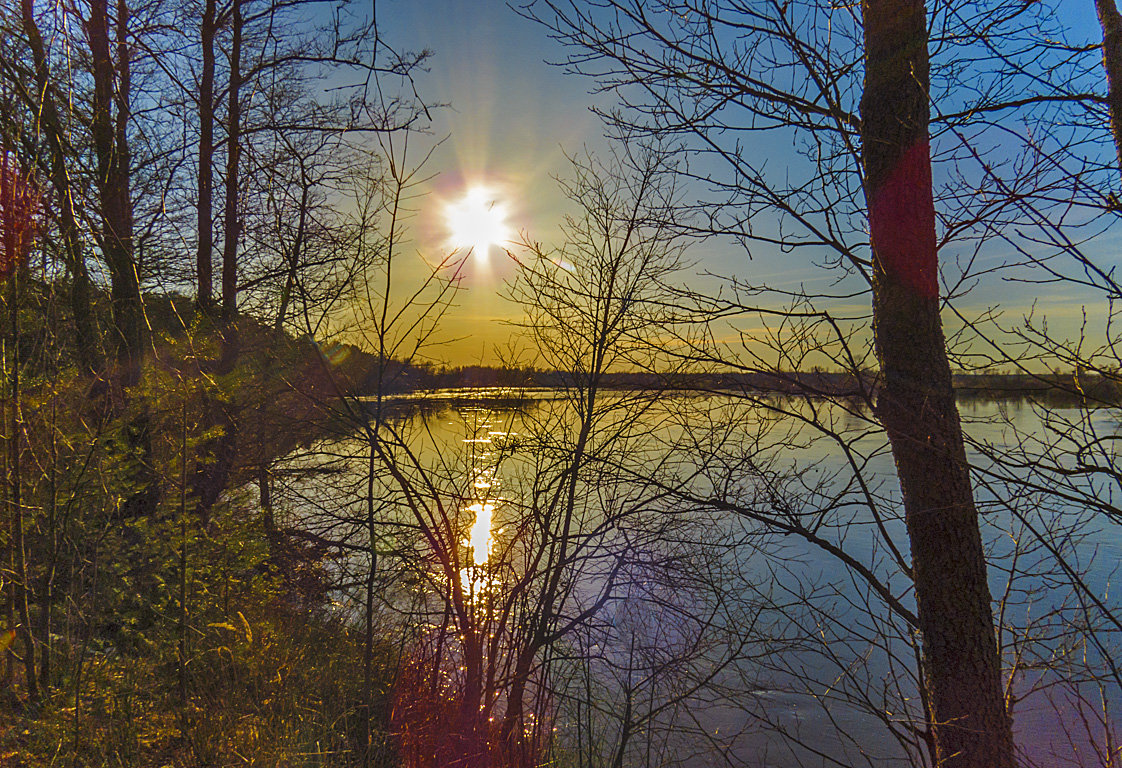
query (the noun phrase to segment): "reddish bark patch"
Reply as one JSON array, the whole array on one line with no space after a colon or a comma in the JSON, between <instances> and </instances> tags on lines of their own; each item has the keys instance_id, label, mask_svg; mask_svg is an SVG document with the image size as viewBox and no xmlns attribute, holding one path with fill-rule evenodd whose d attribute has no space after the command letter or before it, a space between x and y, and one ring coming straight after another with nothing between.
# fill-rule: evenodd
<instances>
[{"instance_id":1,"label":"reddish bark patch","mask_svg":"<svg viewBox=\"0 0 1122 768\"><path fill-rule=\"evenodd\" d=\"M887 276L924 297L933 298L938 297L937 264L934 207L931 199L932 179L928 140L924 137L911 146L899 159L877 188L869 207L871 237L876 258Z\"/></svg>"},{"instance_id":2,"label":"reddish bark patch","mask_svg":"<svg viewBox=\"0 0 1122 768\"><path fill-rule=\"evenodd\" d=\"M33 184L20 171L17 164L8 152L4 151L0 155L0 225L2 241L2 251L0 255L0 279L7 278L26 257L32 246L37 230L37 216L40 205L39 195Z\"/></svg>"}]
</instances>

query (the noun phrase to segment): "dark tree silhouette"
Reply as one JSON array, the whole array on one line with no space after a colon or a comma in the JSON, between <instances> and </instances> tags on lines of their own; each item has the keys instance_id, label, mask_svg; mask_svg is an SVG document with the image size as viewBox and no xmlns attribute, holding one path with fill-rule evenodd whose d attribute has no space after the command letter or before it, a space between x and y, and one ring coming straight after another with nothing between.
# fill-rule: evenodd
<instances>
[{"instance_id":1,"label":"dark tree silhouette","mask_svg":"<svg viewBox=\"0 0 1122 768\"><path fill-rule=\"evenodd\" d=\"M1005 708L985 560L942 327L928 126L928 71L926 14L923 0L867 0L864 4L865 82L861 103L862 155L873 261L874 336L882 381L875 410L889 437L901 485L911 548L919 628L922 634L931 723L939 766L1011 768L1014 763L1011 727Z\"/></svg>"}]
</instances>

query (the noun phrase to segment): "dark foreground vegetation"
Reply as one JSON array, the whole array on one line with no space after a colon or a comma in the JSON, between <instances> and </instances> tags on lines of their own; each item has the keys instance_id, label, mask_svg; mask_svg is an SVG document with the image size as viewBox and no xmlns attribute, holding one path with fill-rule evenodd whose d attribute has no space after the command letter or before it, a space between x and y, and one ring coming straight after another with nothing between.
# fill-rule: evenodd
<instances>
[{"instance_id":1,"label":"dark foreground vegetation","mask_svg":"<svg viewBox=\"0 0 1122 768\"><path fill-rule=\"evenodd\" d=\"M339 348L314 344L380 252L374 226L393 191L376 141L410 125L421 105L386 95L405 84L425 55L399 54L381 43L369 16L316 17L311 3L257 2L43 4L31 0L0 5L0 278L3 282L3 609L0 762L5 765L177 765L317 763L341 754L382 760L383 698L394 668L384 639L362 632L330 610L322 546L290 532L272 514L265 479L272 461L329 429L323 405L355 390ZM360 82L325 95L321 83L342 73ZM341 188L361 202L336 214ZM369 144L343 141L343 135L376 138Z\"/></svg>"},{"instance_id":2,"label":"dark foreground vegetation","mask_svg":"<svg viewBox=\"0 0 1122 768\"><path fill-rule=\"evenodd\" d=\"M5 391L4 501L9 510L17 493L21 512L12 522L6 580L19 579L19 591L8 590L6 624L19 630L4 659L0 765L210 765L233 758L260 765L354 753L364 723L357 718L362 644L357 628L330 610L323 549L278 525L256 490L246 490L280 456L331 431L326 404L353 388L344 366L332 366L317 347L242 317L237 326L239 349L236 363L220 371L222 335L192 319L190 304L147 297L152 344L136 383L112 392L113 381L87 379L58 363L74 356L67 325L51 321L56 286L29 283L23 291L19 340L22 365L18 400L12 397L10 376ZM378 649L376 680L382 702L394 677L394 648ZM382 703L374 723L386 720Z\"/></svg>"}]
</instances>

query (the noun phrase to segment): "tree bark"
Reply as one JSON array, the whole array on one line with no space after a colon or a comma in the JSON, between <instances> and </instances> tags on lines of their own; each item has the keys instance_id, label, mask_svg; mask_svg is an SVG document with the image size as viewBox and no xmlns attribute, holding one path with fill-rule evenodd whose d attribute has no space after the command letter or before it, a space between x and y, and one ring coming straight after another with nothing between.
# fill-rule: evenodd
<instances>
[{"instance_id":1,"label":"tree bark","mask_svg":"<svg viewBox=\"0 0 1122 768\"><path fill-rule=\"evenodd\" d=\"M70 304L75 326L75 349L80 368L88 375L93 375L101 369L102 362L98 353L98 341L91 306L91 288L73 198L73 192L68 172L66 144L62 122L54 99L46 50L34 16L33 0L21 0L21 23L31 51L35 70L37 101L34 107L50 151L50 174L58 204L58 217L67 268L71 278Z\"/></svg>"},{"instance_id":2,"label":"tree bark","mask_svg":"<svg viewBox=\"0 0 1122 768\"><path fill-rule=\"evenodd\" d=\"M144 327L138 276L133 250L133 220L130 186L130 157L127 131L130 118L130 72L127 36L128 12L125 0L117 0L116 45L118 56L116 71L110 53L107 0L92 0L87 27L91 53L94 88L91 130L97 164L97 180L102 216L101 247L111 280L111 300L117 339L117 356L123 387L138 383L144 340Z\"/></svg>"},{"instance_id":3,"label":"tree bark","mask_svg":"<svg viewBox=\"0 0 1122 768\"><path fill-rule=\"evenodd\" d=\"M940 316L935 224L929 144L928 67L926 15L922 0L864 0L866 70L861 109L865 184L874 267L873 298L875 344L883 378L876 411L888 434L899 476L910 542L919 622L938 765L948 768L1013 768L1014 760L1011 725L1005 706L984 554Z\"/></svg>"},{"instance_id":4,"label":"tree bark","mask_svg":"<svg viewBox=\"0 0 1122 768\"><path fill-rule=\"evenodd\" d=\"M115 65L110 53L108 0L91 0L89 21L86 26L90 49L94 88L91 133L97 168L97 183L101 213L100 245L111 280L111 303L116 340L117 375L113 379L113 391L120 407L124 404L128 389L139 383L147 334L139 282L139 270L134 254L133 213L130 185L131 160L128 133L131 116L131 74L128 24L130 16L127 0L117 0L115 10L114 40L117 57ZM124 517L152 513L158 500L159 487L151 470L151 418L144 408L126 425L126 436L130 446L137 449L141 458L132 475L133 490L120 508Z\"/></svg>"},{"instance_id":5,"label":"tree bark","mask_svg":"<svg viewBox=\"0 0 1122 768\"><path fill-rule=\"evenodd\" d=\"M198 106L199 122L197 228L197 252L196 256L197 286L196 304L199 311L209 314L213 309L213 218L214 103L216 0L206 0L200 29L202 68L200 77Z\"/></svg>"},{"instance_id":6,"label":"tree bark","mask_svg":"<svg viewBox=\"0 0 1122 768\"><path fill-rule=\"evenodd\" d=\"M1108 89L1107 101L1110 114L1110 123L1120 167L1122 169L1122 18L1113 0L1094 0L1103 35L1103 59L1107 77Z\"/></svg>"},{"instance_id":7,"label":"tree bark","mask_svg":"<svg viewBox=\"0 0 1122 768\"><path fill-rule=\"evenodd\" d=\"M222 321L228 324L235 318L237 311L237 252L240 232L239 169L241 145L241 107L240 103L242 35L243 31L242 0L233 0L232 37L229 59L230 72L229 76L227 122L227 161L225 186L224 235L222 259Z\"/></svg>"},{"instance_id":8,"label":"tree bark","mask_svg":"<svg viewBox=\"0 0 1122 768\"><path fill-rule=\"evenodd\" d=\"M235 322L237 310L237 275L236 268L240 219L239 180L241 128L240 90L242 84L241 54L243 27L242 0L232 0L232 34L229 62L225 196L223 214L221 337L219 356L215 371L221 375L234 371L239 349L239 336ZM217 428L221 433L206 442L199 452L208 459L197 466L192 484L192 494L196 500L195 509L204 527L208 524L213 507L226 487L236 453L238 426L231 404L208 398L205 422L209 428Z\"/></svg>"}]
</instances>

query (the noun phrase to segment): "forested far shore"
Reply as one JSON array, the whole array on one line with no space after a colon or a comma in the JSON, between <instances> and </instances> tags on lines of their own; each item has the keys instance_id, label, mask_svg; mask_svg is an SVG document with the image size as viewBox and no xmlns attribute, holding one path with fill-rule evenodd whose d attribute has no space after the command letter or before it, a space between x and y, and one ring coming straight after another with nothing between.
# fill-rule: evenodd
<instances>
[{"instance_id":1,"label":"forested far shore","mask_svg":"<svg viewBox=\"0 0 1122 768\"><path fill-rule=\"evenodd\" d=\"M779 371L755 371L693 372L604 372L598 376L598 385L606 389L657 390L706 393L743 392L862 399L875 399L879 382L877 372ZM1053 407L1068 403L1113 406L1122 404L1122 372L1089 372L1057 369L1048 372L984 373L954 372L952 384L959 399L1038 400ZM457 366L418 364L391 361L387 367L392 373L384 392L388 394L464 388L564 388L580 378L580 373L532 368L473 365ZM347 356L354 355L356 372L377 370L376 359L353 346ZM376 395L372 372L356 381L356 393L368 396Z\"/></svg>"}]
</instances>

